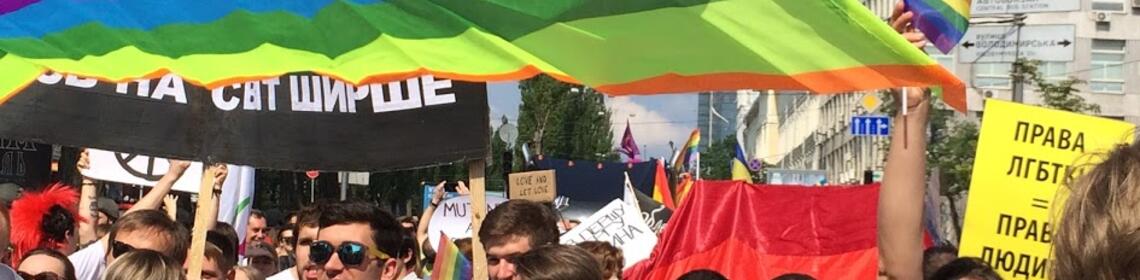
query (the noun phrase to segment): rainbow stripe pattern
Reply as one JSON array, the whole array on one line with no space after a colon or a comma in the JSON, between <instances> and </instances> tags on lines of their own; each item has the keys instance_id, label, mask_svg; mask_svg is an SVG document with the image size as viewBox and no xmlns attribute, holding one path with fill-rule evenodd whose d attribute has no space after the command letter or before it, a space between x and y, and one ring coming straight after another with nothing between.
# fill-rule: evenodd
<instances>
[{"instance_id":1,"label":"rainbow stripe pattern","mask_svg":"<svg viewBox=\"0 0 1140 280\"><path fill-rule=\"evenodd\" d=\"M473 276L473 272L471 262L464 257L456 245L449 239L447 235L441 233L438 250L433 266L431 279L436 280L470 280Z\"/></svg>"},{"instance_id":2,"label":"rainbow stripe pattern","mask_svg":"<svg viewBox=\"0 0 1140 280\"><path fill-rule=\"evenodd\" d=\"M53 71L117 82L153 77L172 72L193 83L210 88L308 70L355 84L392 81L425 74L470 81L518 80L545 73L563 81L584 84L610 95L646 94L756 88L834 93L912 86L941 86L947 90L947 104L965 110L965 85L901 37L856 0L684 0L665 1L557 0L535 1L505 0L170 0L0 0L0 101L5 100L44 72Z\"/></svg>"},{"instance_id":3,"label":"rainbow stripe pattern","mask_svg":"<svg viewBox=\"0 0 1140 280\"><path fill-rule=\"evenodd\" d=\"M948 53L961 41L969 26L971 0L905 0L907 9L915 13L914 25L927 36L930 41L943 53Z\"/></svg>"},{"instance_id":4,"label":"rainbow stripe pattern","mask_svg":"<svg viewBox=\"0 0 1140 280\"><path fill-rule=\"evenodd\" d=\"M699 154L700 132L699 128L692 131L689 138L682 148L682 150L673 163L673 168L676 169L686 170L699 168L699 166L694 159L699 160Z\"/></svg>"}]
</instances>

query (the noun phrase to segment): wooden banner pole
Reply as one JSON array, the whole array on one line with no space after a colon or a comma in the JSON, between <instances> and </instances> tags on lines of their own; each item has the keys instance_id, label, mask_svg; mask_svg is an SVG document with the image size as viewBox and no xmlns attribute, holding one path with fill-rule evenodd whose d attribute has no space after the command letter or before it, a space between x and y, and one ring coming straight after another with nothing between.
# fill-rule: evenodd
<instances>
[{"instance_id":1,"label":"wooden banner pole","mask_svg":"<svg viewBox=\"0 0 1140 280\"><path fill-rule=\"evenodd\" d=\"M473 265L473 275L475 280L484 280L488 279L487 263L486 254L482 243L478 235L483 220L487 214L487 210L485 184L485 160L480 159L468 162L469 178L468 186L469 185L471 194L472 220L472 242L474 262Z\"/></svg>"},{"instance_id":2,"label":"wooden banner pole","mask_svg":"<svg viewBox=\"0 0 1140 280\"><path fill-rule=\"evenodd\" d=\"M207 231L208 231L207 225L211 219L216 219L216 217L209 217L207 210L214 205L214 201L213 188L215 175L219 170L211 164L203 173L202 179L198 194L197 207L192 232L192 241L188 255L187 279L192 280L200 280L204 256Z\"/></svg>"}]
</instances>

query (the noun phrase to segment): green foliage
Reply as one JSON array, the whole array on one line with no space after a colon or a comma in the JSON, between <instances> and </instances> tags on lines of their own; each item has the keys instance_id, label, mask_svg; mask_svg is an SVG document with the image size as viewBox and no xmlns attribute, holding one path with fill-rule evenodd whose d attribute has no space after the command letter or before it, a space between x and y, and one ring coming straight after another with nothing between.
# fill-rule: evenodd
<instances>
[{"instance_id":1,"label":"green foliage","mask_svg":"<svg viewBox=\"0 0 1140 280\"><path fill-rule=\"evenodd\" d=\"M548 76L542 75L520 82L522 102L519 108L518 130L519 134L516 147L532 143L531 153L540 154L550 157L579 160L609 161L619 159L613 148L610 119L611 113L605 106L602 95L591 89L585 89L558 81Z\"/></svg>"},{"instance_id":2,"label":"green foliage","mask_svg":"<svg viewBox=\"0 0 1140 280\"><path fill-rule=\"evenodd\" d=\"M960 194L969 188L979 132L978 127L975 123L963 120L947 120L942 123L942 130L935 132L927 152L928 170L938 169L941 174L929 174L933 176L940 176L941 194L947 196ZM933 121L930 126L935 127Z\"/></svg>"},{"instance_id":3,"label":"green foliage","mask_svg":"<svg viewBox=\"0 0 1140 280\"><path fill-rule=\"evenodd\" d=\"M1079 91L1074 85L1083 84L1085 81L1070 77L1068 79L1052 82L1046 79L1038 70L1041 61L1021 59L1020 63L1016 63L1014 67L1019 67L1021 73L1025 73L1027 78L1025 82L1036 87L1042 98L1042 102L1045 107L1072 112L1088 114L1100 114L1100 106L1086 102L1084 98L1077 94Z\"/></svg>"},{"instance_id":4,"label":"green foliage","mask_svg":"<svg viewBox=\"0 0 1140 280\"><path fill-rule=\"evenodd\" d=\"M715 140L709 148L700 155L700 165L701 179L716 180L728 180L732 178L731 167L731 161L734 156L734 151L736 143L735 136L730 136L719 140Z\"/></svg>"}]
</instances>

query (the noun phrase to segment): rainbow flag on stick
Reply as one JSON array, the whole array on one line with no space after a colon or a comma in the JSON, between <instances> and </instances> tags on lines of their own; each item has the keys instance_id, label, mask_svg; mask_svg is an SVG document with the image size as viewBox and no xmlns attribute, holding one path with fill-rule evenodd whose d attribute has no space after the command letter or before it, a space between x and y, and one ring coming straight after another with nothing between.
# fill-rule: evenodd
<instances>
[{"instance_id":1,"label":"rainbow flag on stick","mask_svg":"<svg viewBox=\"0 0 1140 280\"><path fill-rule=\"evenodd\" d=\"M471 262L464 257L458 248L449 238L446 234L441 233L438 250L433 266L432 275L431 279L436 280L472 280L473 274Z\"/></svg>"},{"instance_id":2,"label":"rainbow flag on stick","mask_svg":"<svg viewBox=\"0 0 1140 280\"><path fill-rule=\"evenodd\" d=\"M969 27L970 9L970 0L905 0L906 8L915 14L913 21L914 25L943 53L949 53L962 38Z\"/></svg>"}]
</instances>

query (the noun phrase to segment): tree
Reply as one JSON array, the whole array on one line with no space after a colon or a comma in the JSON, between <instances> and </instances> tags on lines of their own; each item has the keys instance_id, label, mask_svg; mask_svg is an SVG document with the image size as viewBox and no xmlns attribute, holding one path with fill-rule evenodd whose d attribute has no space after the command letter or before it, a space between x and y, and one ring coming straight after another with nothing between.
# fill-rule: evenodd
<instances>
[{"instance_id":1,"label":"tree","mask_svg":"<svg viewBox=\"0 0 1140 280\"><path fill-rule=\"evenodd\" d=\"M1041 62L1036 60L1026 60L1022 59L1013 65L1028 77L1025 83L1035 86L1041 95L1042 103L1045 107L1072 112L1087 114L1100 114L1100 106L1086 102L1084 98L1077 94L1080 91L1074 87L1085 82L1072 77L1054 82L1050 81L1039 72L1039 66Z\"/></svg>"},{"instance_id":2,"label":"tree","mask_svg":"<svg viewBox=\"0 0 1140 280\"><path fill-rule=\"evenodd\" d=\"M736 140L734 136L730 136L719 140L715 140L709 148L705 152L700 155L700 166L701 178L711 180L728 180L732 178L731 167L731 162L734 156L735 151Z\"/></svg>"},{"instance_id":3,"label":"tree","mask_svg":"<svg viewBox=\"0 0 1140 280\"><path fill-rule=\"evenodd\" d=\"M550 157L579 160L589 160L602 161L617 160L618 156L613 147L610 117L611 113L605 106L602 95L591 89L579 87L558 81L548 76L542 75L520 82L522 101L519 110L517 147L531 142L531 151L535 154L542 154Z\"/></svg>"}]
</instances>

